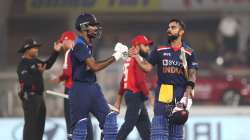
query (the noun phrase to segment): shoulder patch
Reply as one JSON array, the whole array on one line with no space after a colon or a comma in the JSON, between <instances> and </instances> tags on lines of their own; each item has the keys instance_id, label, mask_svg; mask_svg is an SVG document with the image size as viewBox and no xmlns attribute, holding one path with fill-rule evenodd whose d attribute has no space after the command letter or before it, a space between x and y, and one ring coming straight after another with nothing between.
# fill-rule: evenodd
<instances>
[{"instance_id":1,"label":"shoulder patch","mask_svg":"<svg viewBox=\"0 0 250 140\"><path fill-rule=\"evenodd\" d=\"M192 54L193 50L189 45L184 45L183 48L184 46L185 53L189 54L190 56Z\"/></svg>"},{"instance_id":2,"label":"shoulder patch","mask_svg":"<svg viewBox=\"0 0 250 140\"><path fill-rule=\"evenodd\" d=\"M192 53L193 49L189 47L185 47L185 50L190 51L191 51Z\"/></svg>"},{"instance_id":3,"label":"shoulder patch","mask_svg":"<svg viewBox=\"0 0 250 140\"><path fill-rule=\"evenodd\" d=\"M186 53L190 55L192 54L192 51L190 50L184 49L185 53Z\"/></svg>"},{"instance_id":4,"label":"shoulder patch","mask_svg":"<svg viewBox=\"0 0 250 140\"><path fill-rule=\"evenodd\" d=\"M183 44L183 48L184 46L185 50L192 51L194 50L187 44Z\"/></svg>"}]
</instances>

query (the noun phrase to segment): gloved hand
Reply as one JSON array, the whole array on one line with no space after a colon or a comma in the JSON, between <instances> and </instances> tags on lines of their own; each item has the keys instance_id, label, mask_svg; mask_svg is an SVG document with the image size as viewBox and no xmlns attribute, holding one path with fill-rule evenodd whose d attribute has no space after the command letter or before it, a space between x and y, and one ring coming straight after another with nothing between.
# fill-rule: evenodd
<instances>
[{"instance_id":1,"label":"gloved hand","mask_svg":"<svg viewBox=\"0 0 250 140\"><path fill-rule=\"evenodd\" d=\"M115 52L122 51L120 52L127 51L128 51L128 47L125 45L119 42L117 42L114 49Z\"/></svg>"},{"instance_id":2,"label":"gloved hand","mask_svg":"<svg viewBox=\"0 0 250 140\"><path fill-rule=\"evenodd\" d=\"M192 99L187 97L182 97L182 100L181 98L180 103L183 103L186 108L186 110L188 110L189 111L192 105Z\"/></svg>"},{"instance_id":3,"label":"gloved hand","mask_svg":"<svg viewBox=\"0 0 250 140\"><path fill-rule=\"evenodd\" d=\"M176 105L173 110L173 113L179 111L186 109L188 111L189 111L192 105L192 99L187 97L182 97L182 98L178 103L177 101Z\"/></svg>"},{"instance_id":4,"label":"gloved hand","mask_svg":"<svg viewBox=\"0 0 250 140\"><path fill-rule=\"evenodd\" d=\"M120 52L114 52L112 56L114 57L117 62L121 57L122 59L122 53Z\"/></svg>"},{"instance_id":5,"label":"gloved hand","mask_svg":"<svg viewBox=\"0 0 250 140\"><path fill-rule=\"evenodd\" d=\"M116 52L111 56L114 56L117 62L121 57L123 60L127 59L128 55L128 47L127 46L122 44L123 43L118 42L115 46L114 51Z\"/></svg>"}]
</instances>

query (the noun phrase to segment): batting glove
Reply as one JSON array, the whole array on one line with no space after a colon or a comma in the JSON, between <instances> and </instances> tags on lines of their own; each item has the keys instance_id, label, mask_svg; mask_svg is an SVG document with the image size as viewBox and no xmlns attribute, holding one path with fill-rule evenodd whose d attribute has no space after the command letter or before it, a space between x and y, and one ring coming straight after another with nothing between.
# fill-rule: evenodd
<instances>
[{"instance_id":1,"label":"batting glove","mask_svg":"<svg viewBox=\"0 0 250 140\"><path fill-rule=\"evenodd\" d=\"M114 52L112 56L114 57L117 62L121 57L122 59L122 53L120 52Z\"/></svg>"},{"instance_id":2,"label":"batting glove","mask_svg":"<svg viewBox=\"0 0 250 140\"><path fill-rule=\"evenodd\" d=\"M128 55L128 47L127 46L122 44L123 43L118 42L115 46L114 51L116 52L112 55L115 57L116 61L120 59L121 57L123 60L127 59Z\"/></svg>"},{"instance_id":3,"label":"batting glove","mask_svg":"<svg viewBox=\"0 0 250 140\"><path fill-rule=\"evenodd\" d=\"M121 50L122 50L125 45L121 44L123 43L117 42L115 46L114 51L117 52Z\"/></svg>"},{"instance_id":4,"label":"batting glove","mask_svg":"<svg viewBox=\"0 0 250 140\"><path fill-rule=\"evenodd\" d=\"M192 99L187 97L182 97L182 100L181 98L180 103L183 103L185 106L187 111L188 110L189 111L192 105Z\"/></svg>"}]
</instances>

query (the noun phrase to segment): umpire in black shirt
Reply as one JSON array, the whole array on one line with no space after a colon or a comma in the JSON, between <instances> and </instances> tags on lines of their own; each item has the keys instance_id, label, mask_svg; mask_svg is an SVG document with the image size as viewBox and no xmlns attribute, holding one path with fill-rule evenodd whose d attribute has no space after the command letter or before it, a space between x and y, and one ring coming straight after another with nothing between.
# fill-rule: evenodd
<instances>
[{"instance_id":1,"label":"umpire in black shirt","mask_svg":"<svg viewBox=\"0 0 250 140\"><path fill-rule=\"evenodd\" d=\"M22 105L24 112L24 120L25 122L23 132L23 140L42 140L43 135L44 131L46 112L46 108L43 96L44 87L43 78L42 73L43 75L44 70L51 68L55 61L60 51L62 43L55 43L54 50L48 60L42 61L37 58L38 54L38 49L41 45L36 42L36 41L32 39L24 40L24 43L18 52L23 54L22 58L18 66L17 71L18 76L20 85L20 90L18 94L22 101Z\"/></svg>"}]
</instances>

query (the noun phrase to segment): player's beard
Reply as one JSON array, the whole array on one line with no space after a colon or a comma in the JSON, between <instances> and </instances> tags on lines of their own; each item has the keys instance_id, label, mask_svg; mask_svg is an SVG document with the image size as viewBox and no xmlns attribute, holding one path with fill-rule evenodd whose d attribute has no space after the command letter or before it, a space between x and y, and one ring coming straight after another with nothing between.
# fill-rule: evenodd
<instances>
[{"instance_id":1,"label":"player's beard","mask_svg":"<svg viewBox=\"0 0 250 140\"><path fill-rule=\"evenodd\" d=\"M180 31L177 32L179 33L173 34L170 32L169 31L167 35L168 37L168 41L169 43L174 41L178 39Z\"/></svg>"},{"instance_id":2,"label":"player's beard","mask_svg":"<svg viewBox=\"0 0 250 140\"><path fill-rule=\"evenodd\" d=\"M168 35L168 42L171 42L177 39L178 37L178 35Z\"/></svg>"},{"instance_id":3,"label":"player's beard","mask_svg":"<svg viewBox=\"0 0 250 140\"><path fill-rule=\"evenodd\" d=\"M139 52L140 56L141 56L146 59L148 57L148 53L146 53L140 50Z\"/></svg>"}]
</instances>

